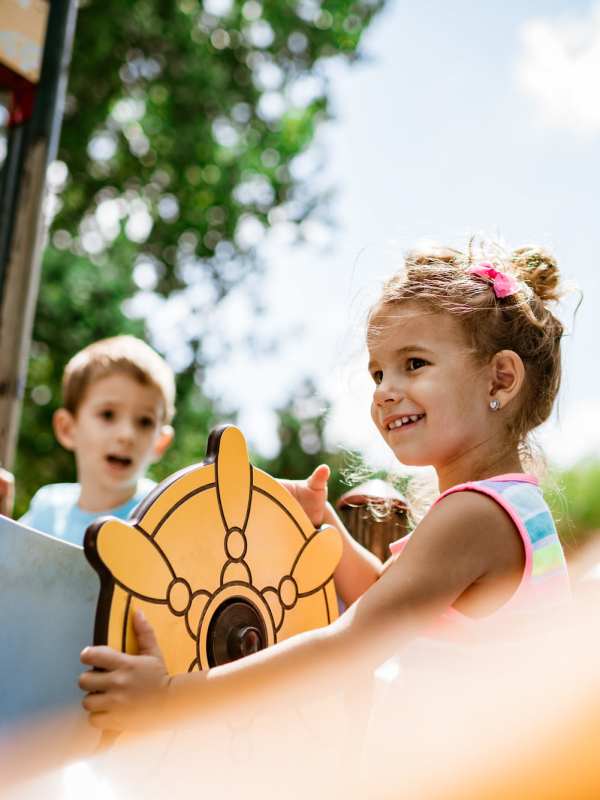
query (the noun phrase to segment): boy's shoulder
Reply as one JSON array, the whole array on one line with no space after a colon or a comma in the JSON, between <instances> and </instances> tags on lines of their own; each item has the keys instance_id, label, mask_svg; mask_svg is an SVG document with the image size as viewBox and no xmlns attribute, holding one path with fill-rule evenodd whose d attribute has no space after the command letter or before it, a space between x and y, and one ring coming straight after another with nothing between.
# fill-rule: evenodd
<instances>
[{"instance_id":1,"label":"boy's shoulder","mask_svg":"<svg viewBox=\"0 0 600 800\"><path fill-rule=\"evenodd\" d=\"M35 494L31 500L28 511L18 520L23 524L35 529L60 537L59 531L64 527L64 522L69 515L76 507L80 490L79 483L65 483L63 484L51 484L41 487Z\"/></svg>"},{"instance_id":2,"label":"boy's shoulder","mask_svg":"<svg viewBox=\"0 0 600 800\"><path fill-rule=\"evenodd\" d=\"M78 500L80 492L80 485L77 483L57 483L43 486L35 493L31 501L30 507L38 508L44 506L60 506L62 507L75 504Z\"/></svg>"},{"instance_id":3,"label":"boy's shoulder","mask_svg":"<svg viewBox=\"0 0 600 800\"><path fill-rule=\"evenodd\" d=\"M133 499L138 501L144 498L156 487L157 483L152 479L145 477L139 479L136 492Z\"/></svg>"}]
</instances>

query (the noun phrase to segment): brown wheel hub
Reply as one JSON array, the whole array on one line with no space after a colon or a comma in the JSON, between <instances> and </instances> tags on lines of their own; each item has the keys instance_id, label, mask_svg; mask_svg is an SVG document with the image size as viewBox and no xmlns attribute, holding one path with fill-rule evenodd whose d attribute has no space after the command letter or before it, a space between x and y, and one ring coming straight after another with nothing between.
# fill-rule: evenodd
<instances>
[{"instance_id":1,"label":"brown wheel hub","mask_svg":"<svg viewBox=\"0 0 600 800\"><path fill-rule=\"evenodd\" d=\"M267 636L264 624L257 609L245 598L236 597L225 601L215 612L209 626L207 640L207 651L209 666L213 667L230 662L259 651L265 647L267 642Z\"/></svg>"}]
</instances>

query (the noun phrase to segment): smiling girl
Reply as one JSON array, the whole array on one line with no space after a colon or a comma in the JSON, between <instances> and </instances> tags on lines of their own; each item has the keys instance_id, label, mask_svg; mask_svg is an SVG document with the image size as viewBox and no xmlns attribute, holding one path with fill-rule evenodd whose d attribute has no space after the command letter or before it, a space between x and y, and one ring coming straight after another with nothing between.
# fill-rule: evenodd
<instances>
[{"instance_id":1,"label":"smiling girl","mask_svg":"<svg viewBox=\"0 0 600 800\"><path fill-rule=\"evenodd\" d=\"M510 626L517 619L564 602L569 595L566 565L554 524L534 476L525 472L526 435L549 417L560 383L560 346L563 328L549 307L558 297L558 269L551 255L533 246L507 253L494 243L482 244L481 257L440 246L408 253L403 270L387 281L368 321L369 370L375 384L371 412L377 428L401 464L434 466L442 493L412 534L394 545L386 568L354 542L326 501L327 466L321 466L304 482L286 484L300 501L316 526L325 521L339 527L345 547L335 577L339 594L350 607L337 621L325 628L296 636L252 656L205 672L168 677L150 625L138 614L134 620L142 655L132 657L104 647L85 648L82 663L106 670L84 672L79 681L94 725L111 729L128 725L128 712L147 703L150 690L165 699L185 689L186 703L195 701L204 709L232 698L306 697L308 692L335 690L343 680L364 679L366 685L373 669L395 653L406 639L422 633L455 637L494 621Z\"/></svg>"}]
</instances>

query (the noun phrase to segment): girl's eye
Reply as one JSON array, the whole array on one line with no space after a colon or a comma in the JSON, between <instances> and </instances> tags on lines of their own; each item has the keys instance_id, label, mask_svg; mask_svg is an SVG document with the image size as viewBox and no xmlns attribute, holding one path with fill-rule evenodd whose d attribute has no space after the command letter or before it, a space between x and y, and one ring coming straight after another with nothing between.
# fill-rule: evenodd
<instances>
[{"instance_id":1,"label":"girl's eye","mask_svg":"<svg viewBox=\"0 0 600 800\"><path fill-rule=\"evenodd\" d=\"M105 409L100 412L100 417L105 420L108 421L112 421L114 418L114 414L113 410L109 409Z\"/></svg>"},{"instance_id":2,"label":"girl's eye","mask_svg":"<svg viewBox=\"0 0 600 800\"><path fill-rule=\"evenodd\" d=\"M407 360L407 367L408 371L415 371L428 364L428 362L421 358L416 357L412 357Z\"/></svg>"},{"instance_id":3,"label":"girl's eye","mask_svg":"<svg viewBox=\"0 0 600 800\"><path fill-rule=\"evenodd\" d=\"M377 385L381 384L383 377L383 371L379 370L376 370L371 373L372 378L375 384Z\"/></svg>"},{"instance_id":4,"label":"girl's eye","mask_svg":"<svg viewBox=\"0 0 600 800\"><path fill-rule=\"evenodd\" d=\"M139 426L142 428L147 429L155 426L155 420L150 417L141 417L138 422Z\"/></svg>"}]
</instances>

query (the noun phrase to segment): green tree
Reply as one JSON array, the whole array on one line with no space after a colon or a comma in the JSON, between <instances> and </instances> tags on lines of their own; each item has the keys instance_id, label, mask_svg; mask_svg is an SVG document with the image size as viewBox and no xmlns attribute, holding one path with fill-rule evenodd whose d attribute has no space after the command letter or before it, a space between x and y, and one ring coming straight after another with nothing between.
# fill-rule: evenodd
<instances>
[{"instance_id":1,"label":"green tree","mask_svg":"<svg viewBox=\"0 0 600 800\"><path fill-rule=\"evenodd\" d=\"M203 394L203 367L215 356L214 337L210 353L206 348L208 311L240 285L259 302L261 264L256 247L269 226L284 223L300 236L304 219L324 211L323 197L314 190L311 180L298 178L297 159L311 146L316 129L329 113L328 85L324 62L333 56L355 59L361 36L384 0L137 0L82 0L80 7L58 163L51 170L53 224L45 259L16 471L19 489L17 511L24 509L33 490L42 483L73 478L71 459L55 445L50 430L51 412L59 402L61 370L71 354L94 339L121 332L170 332L175 345L171 353L162 335L153 343L168 353L179 373L176 446L158 469L171 470L202 457L208 428L221 416L220 409ZM173 308L184 306L186 312L173 322Z\"/></svg>"},{"instance_id":2,"label":"green tree","mask_svg":"<svg viewBox=\"0 0 600 800\"><path fill-rule=\"evenodd\" d=\"M576 549L593 535L600 533L600 460L588 457L568 469L552 473L545 489L563 543L570 549Z\"/></svg>"},{"instance_id":3,"label":"green tree","mask_svg":"<svg viewBox=\"0 0 600 800\"><path fill-rule=\"evenodd\" d=\"M281 408L277 409L279 446L277 454L271 458L255 458L255 464L275 476L296 479L305 479L319 464L326 463L331 467L331 477L329 483L329 497L334 503L347 487L344 475L344 471L347 459L343 453L330 451L325 440L325 429L329 406L328 402L319 396L315 386L309 378L299 385L290 398Z\"/></svg>"}]
</instances>

